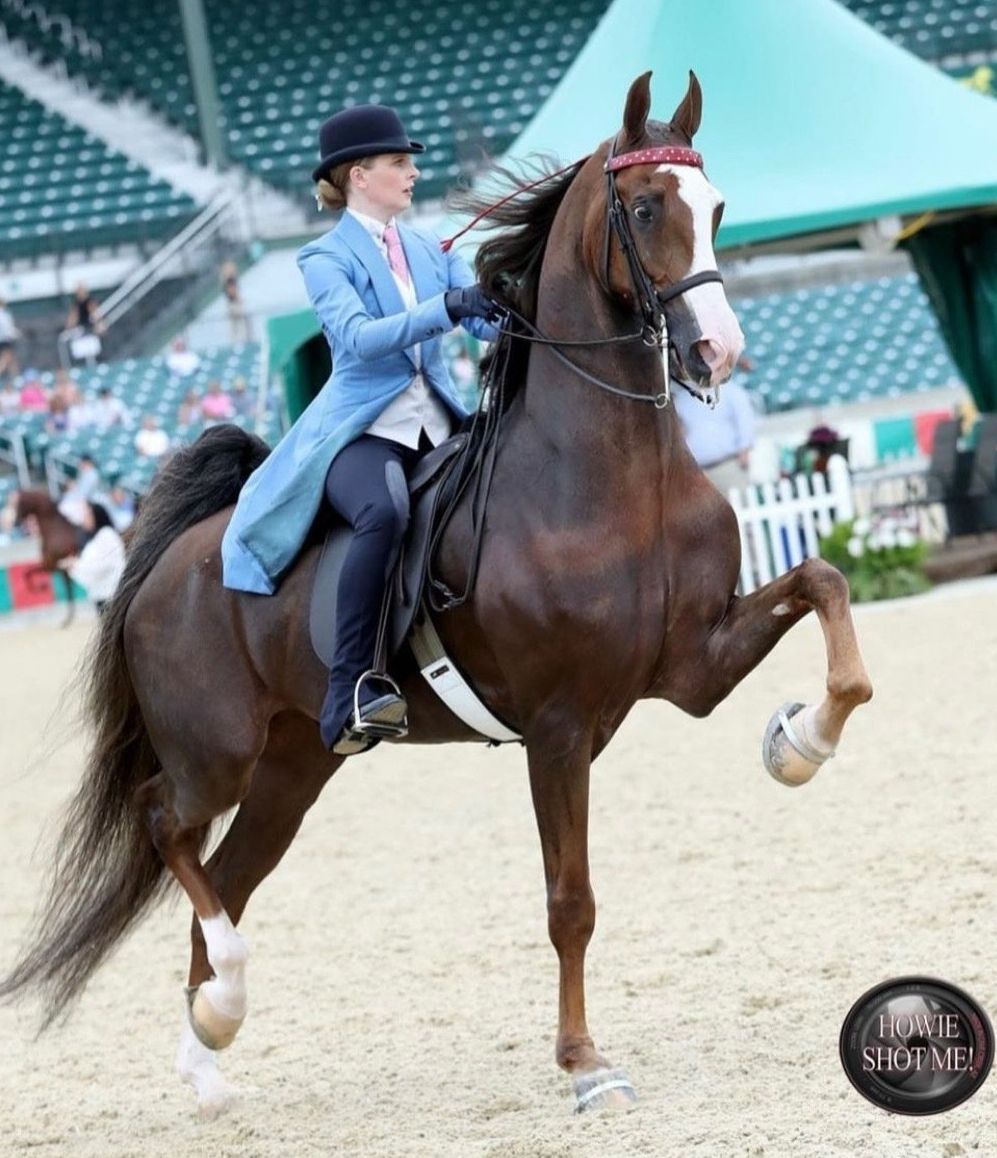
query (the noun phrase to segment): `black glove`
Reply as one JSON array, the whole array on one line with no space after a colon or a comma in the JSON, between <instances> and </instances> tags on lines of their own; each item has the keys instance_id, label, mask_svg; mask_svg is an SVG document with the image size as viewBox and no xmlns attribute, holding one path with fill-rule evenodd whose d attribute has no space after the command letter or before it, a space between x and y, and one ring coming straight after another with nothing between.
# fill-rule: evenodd
<instances>
[{"instance_id":1,"label":"black glove","mask_svg":"<svg viewBox=\"0 0 997 1158\"><path fill-rule=\"evenodd\" d=\"M445 308L452 321L456 322L465 317L478 317L493 321L499 320L503 312L496 302L489 298L478 283L467 287L451 289L445 293Z\"/></svg>"}]
</instances>

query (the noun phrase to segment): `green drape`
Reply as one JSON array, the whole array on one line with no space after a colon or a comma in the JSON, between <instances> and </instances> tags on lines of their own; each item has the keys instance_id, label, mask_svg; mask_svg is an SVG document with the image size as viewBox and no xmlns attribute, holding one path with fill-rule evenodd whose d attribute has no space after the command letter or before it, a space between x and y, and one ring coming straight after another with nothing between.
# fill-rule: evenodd
<instances>
[{"instance_id":1,"label":"green drape","mask_svg":"<svg viewBox=\"0 0 997 1158\"><path fill-rule=\"evenodd\" d=\"M270 318L267 324L269 347L269 376L282 375L290 420L294 422L311 401L320 385L328 378L331 368L329 350L313 309L309 308L291 313Z\"/></svg>"},{"instance_id":2,"label":"green drape","mask_svg":"<svg viewBox=\"0 0 997 1158\"><path fill-rule=\"evenodd\" d=\"M997 218L976 217L924 229L905 241L921 282L937 315L942 333L953 358L971 392L978 409L983 412L997 411Z\"/></svg>"}]
</instances>

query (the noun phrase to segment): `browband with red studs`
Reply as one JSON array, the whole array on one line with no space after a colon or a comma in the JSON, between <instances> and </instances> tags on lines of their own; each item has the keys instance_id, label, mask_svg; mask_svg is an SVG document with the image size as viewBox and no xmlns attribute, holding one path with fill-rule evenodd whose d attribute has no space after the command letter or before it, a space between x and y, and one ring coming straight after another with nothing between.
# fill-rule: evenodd
<instances>
[{"instance_id":1,"label":"browband with red studs","mask_svg":"<svg viewBox=\"0 0 997 1158\"><path fill-rule=\"evenodd\" d=\"M640 164L664 163L703 167L703 158L698 152L690 148L675 146L658 146L638 150L613 156L604 164L604 171L609 172Z\"/></svg>"}]
</instances>

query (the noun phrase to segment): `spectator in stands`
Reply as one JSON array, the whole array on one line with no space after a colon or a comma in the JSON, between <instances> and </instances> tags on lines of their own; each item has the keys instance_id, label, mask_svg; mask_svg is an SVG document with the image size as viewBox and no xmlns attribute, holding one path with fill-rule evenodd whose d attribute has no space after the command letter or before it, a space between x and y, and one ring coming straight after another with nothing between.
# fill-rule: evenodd
<instances>
[{"instance_id":1,"label":"spectator in stands","mask_svg":"<svg viewBox=\"0 0 997 1158\"><path fill-rule=\"evenodd\" d=\"M49 420L46 424L46 428L54 432L72 432L88 424L90 420L89 408L85 404L79 386L66 369L56 370L55 381L49 399Z\"/></svg>"},{"instance_id":2,"label":"spectator in stands","mask_svg":"<svg viewBox=\"0 0 997 1158\"><path fill-rule=\"evenodd\" d=\"M84 506L82 527L89 536L78 555L69 556L59 564L75 582L85 589L88 597L96 604L98 612L102 612L106 602L112 598L125 569L125 551L123 541L106 508L101 503L87 502Z\"/></svg>"},{"instance_id":3,"label":"spectator in stands","mask_svg":"<svg viewBox=\"0 0 997 1158\"><path fill-rule=\"evenodd\" d=\"M24 372L20 393L20 407L23 412L47 412L49 407L48 395L40 379L36 370L28 368Z\"/></svg>"},{"instance_id":4,"label":"spectator in stands","mask_svg":"<svg viewBox=\"0 0 997 1158\"><path fill-rule=\"evenodd\" d=\"M58 511L74 525L86 528L86 507L102 489L102 479L95 460L87 453L80 457L75 477L68 483L58 504Z\"/></svg>"},{"instance_id":5,"label":"spectator in stands","mask_svg":"<svg viewBox=\"0 0 997 1158\"><path fill-rule=\"evenodd\" d=\"M382 105L356 105L333 115L319 129L320 162L312 174L320 207L343 212L334 230L301 249L298 258L308 292L332 351L333 377L258 472L249 500L240 503L226 533L223 554L227 586L264 591L265 572L249 546L255 528L270 537L283 526L282 550L293 556L322 496L356 530L344 564L337 607L337 649L321 711L320 734L326 746L344 754L362 750L367 742L355 726L371 725L393 736L405 735L406 703L390 685L359 677L371 667L388 566L398 550L407 519L391 480L405 477L428 449L440 443L467 411L457 395L436 339L460 323L479 340L494 340L498 309L475 282L469 267L454 252L442 253L437 239L397 221L410 206L418 171L411 158L425 147L410 140L396 112Z\"/></svg>"},{"instance_id":6,"label":"spectator in stands","mask_svg":"<svg viewBox=\"0 0 997 1158\"><path fill-rule=\"evenodd\" d=\"M190 389L185 394L178 409L177 421L180 426L189 426L201 421L203 415L200 397L194 389Z\"/></svg>"},{"instance_id":7,"label":"spectator in stands","mask_svg":"<svg viewBox=\"0 0 997 1158\"><path fill-rule=\"evenodd\" d=\"M217 422L231 419L235 413L235 409L231 397L223 391L219 380L211 380L201 401L201 407L204 418L212 422Z\"/></svg>"},{"instance_id":8,"label":"spectator in stands","mask_svg":"<svg viewBox=\"0 0 997 1158\"><path fill-rule=\"evenodd\" d=\"M807 441L801 449L801 453L797 456L798 464L807 474L820 473L826 474L829 460L834 453L841 453L841 440L838 431L822 423L808 433Z\"/></svg>"},{"instance_id":9,"label":"spectator in stands","mask_svg":"<svg viewBox=\"0 0 997 1158\"><path fill-rule=\"evenodd\" d=\"M116 529L120 532L126 531L134 520L136 512L136 504L134 496L126 488L116 485L110 489L106 506Z\"/></svg>"},{"instance_id":10,"label":"spectator in stands","mask_svg":"<svg viewBox=\"0 0 997 1158\"><path fill-rule=\"evenodd\" d=\"M109 386L103 386L99 389L97 398L92 407L92 418L95 425L101 433L116 427L127 429L132 426L133 420L129 409L119 398L115 396Z\"/></svg>"},{"instance_id":11,"label":"spectator in stands","mask_svg":"<svg viewBox=\"0 0 997 1158\"><path fill-rule=\"evenodd\" d=\"M12 379L9 378L0 383L0 417L9 417L17 414L20 409L20 395Z\"/></svg>"},{"instance_id":12,"label":"spectator in stands","mask_svg":"<svg viewBox=\"0 0 997 1158\"><path fill-rule=\"evenodd\" d=\"M755 411L740 376L736 374L727 384L721 387L717 406L713 410L680 386L672 386L672 401L683 428L688 447L704 472L722 494L726 495L731 487L744 487L749 481L750 452L755 440ZM739 370L747 372L753 368L751 362L742 355L737 364Z\"/></svg>"},{"instance_id":13,"label":"spectator in stands","mask_svg":"<svg viewBox=\"0 0 997 1158\"><path fill-rule=\"evenodd\" d=\"M177 378L187 377L194 373L200 365L200 358L198 354L188 348L185 339L178 337L172 342L170 351L166 359L166 364L170 374Z\"/></svg>"},{"instance_id":14,"label":"spectator in stands","mask_svg":"<svg viewBox=\"0 0 997 1158\"><path fill-rule=\"evenodd\" d=\"M139 454L146 458L159 459L169 450L170 442L168 434L160 427L158 419L154 415L148 414L142 419L142 426L136 434L134 442L135 447Z\"/></svg>"},{"instance_id":15,"label":"spectator in stands","mask_svg":"<svg viewBox=\"0 0 997 1158\"><path fill-rule=\"evenodd\" d=\"M249 320L238 279L238 268L235 262L229 261L222 265L219 272L224 298L225 296L230 329L230 339L233 344L245 343L251 341L251 330Z\"/></svg>"},{"instance_id":16,"label":"spectator in stands","mask_svg":"<svg viewBox=\"0 0 997 1158\"><path fill-rule=\"evenodd\" d=\"M75 288L73 298L66 318L65 331L70 335L69 350L74 360L95 363L101 352L101 337L107 330L100 313L97 301L85 284L79 283Z\"/></svg>"},{"instance_id":17,"label":"spectator in stands","mask_svg":"<svg viewBox=\"0 0 997 1158\"><path fill-rule=\"evenodd\" d=\"M231 397L236 416L251 417L255 410L254 400L248 389L247 383L244 377L238 375L233 382Z\"/></svg>"},{"instance_id":18,"label":"spectator in stands","mask_svg":"<svg viewBox=\"0 0 997 1158\"><path fill-rule=\"evenodd\" d=\"M16 354L16 343L20 334L5 300L0 297L0 379L7 378L13 378L18 372L18 364Z\"/></svg>"}]
</instances>

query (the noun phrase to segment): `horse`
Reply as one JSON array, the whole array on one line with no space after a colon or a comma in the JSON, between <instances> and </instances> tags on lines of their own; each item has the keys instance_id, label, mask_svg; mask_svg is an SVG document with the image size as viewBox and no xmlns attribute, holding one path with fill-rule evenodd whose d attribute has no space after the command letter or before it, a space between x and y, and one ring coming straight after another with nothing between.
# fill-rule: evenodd
<instances>
[{"instance_id":1,"label":"horse","mask_svg":"<svg viewBox=\"0 0 997 1158\"><path fill-rule=\"evenodd\" d=\"M498 232L478 251L478 278L509 307L512 322L495 347L510 372L479 545L469 497L459 503L435 551L435 570L452 591L466 583L475 546L481 547L475 582L466 601L436 616L442 642L492 713L522 736L544 865L549 933L560 967L555 1060L570 1075L578 1109L629 1105L636 1094L625 1072L597 1049L586 1020L584 969L596 911L587 854L590 767L639 700L658 697L705 718L803 616L815 610L827 644L826 694L817 705L786 704L776 711L764 735L765 765L785 785L803 784L832 755L851 712L873 695L851 619L847 582L827 563L813 558L746 597L737 597L741 542L733 509L696 466L669 403L669 389L716 389L729 375L744 342L722 287L712 247L723 204L691 146L700 122L702 95L694 74L670 122L650 120L650 72L629 87L620 130L590 155L485 215ZM247 1012L247 947L236 927L254 890L282 859L311 804L347 758L324 750L316 724L328 674L310 647L307 620L319 547L309 543L272 596L247 595L223 586L219 545L242 484L268 453L264 443L232 426L217 426L172 459L153 486L135 526L125 575L102 620L86 671L86 711L95 737L85 773L63 831L41 931L0 986L3 997L41 989L47 1025L80 993L90 975L169 883L178 882L193 906L187 1004L176 1066L207 1116L227 1108L234 1093L218 1066L218 1052L232 1043ZM410 731L403 743L481 742L429 689L406 645L390 668L409 702ZM233 821L206 864L201 857L213 821L237 807Z\"/></svg>"},{"instance_id":2,"label":"horse","mask_svg":"<svg viewBox=\"0 0 997 1158\"><path fill-rule=\"evenodd\" d=\"M37 527L41 550L40 564L25 571L25 581L31 589L37 574L44 573L61 576L67 593L67 615L61 627L68 627L73 621L75 613L74 585L59 565L62 561L80 552L80 529L60 512L56 503L45 489L31 488L14 492L11 499L13 510L13 524L18 527L31 518Z\"/></svg>"}]
</instances>

